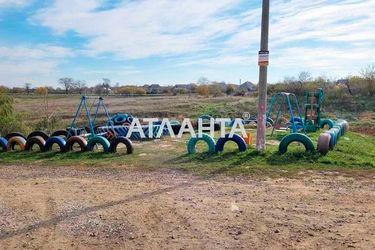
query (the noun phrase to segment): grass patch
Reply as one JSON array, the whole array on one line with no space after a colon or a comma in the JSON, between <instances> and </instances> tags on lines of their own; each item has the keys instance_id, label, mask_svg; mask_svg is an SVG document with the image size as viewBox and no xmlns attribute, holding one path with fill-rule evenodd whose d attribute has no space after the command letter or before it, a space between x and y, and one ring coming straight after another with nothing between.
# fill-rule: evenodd
<instances>
[{"instance_id":1,"label":"grass patch","mask_svg":"<svg viewBox=\"0 0 375 250\"><path fill-rule=\"evenodd\" d=\"M239 152L234 143L228 143L223 153L217 154L210 154L204 153L205 145L200 145L200 153L193 155L186 155L186 143L187 137L179 140L168 138L153 141L139 142L135 143L135 154L129 155L119 153L113 154L107 154L99 152L88 152L84 153L74 152L64 154L53 152L42 153L38 152L12 152L0 153L0 164L8 164L18 165L22 164L54 166L108 167L113 168L133 168L145 170L152 170L163 168L182 170L201 175L215 175L219 174L238 175L259 175L273 177L294 175L303 170L368 171L375 171L375 138L351 132L341 138L335 149L324 156L317 153L306 153L299 145L291 145L288 152L281 156L277 151L278 143L268 144L266 152L260 153L251 148L245 152ZM267 141L275 140L276 142L282 138L283 134L278 133ZM315 143L319 133L308 134Z\"/></svg>"}]
</instances>

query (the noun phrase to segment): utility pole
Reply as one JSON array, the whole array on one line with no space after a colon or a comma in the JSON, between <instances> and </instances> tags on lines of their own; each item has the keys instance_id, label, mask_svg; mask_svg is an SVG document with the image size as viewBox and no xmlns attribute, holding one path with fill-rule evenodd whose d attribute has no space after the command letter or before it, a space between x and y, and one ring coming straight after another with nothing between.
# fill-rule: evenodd
<instances>
[{"instance_id":1,"label":"utility pole","mask_svg":"<svg viewBox=\"0 0 375 250\"><path fill-rule=\"evenodd\" d=\"M266 120L267 98L267 69L269 61L268 41L269 29L269 0L263 0L262 7L261 37L261 42L258 61L259 67L259 72L258 95L258 104L257 127L257 132L256 149L259 151L265 151L266 131Z\"/></svg>"}]
</instances>

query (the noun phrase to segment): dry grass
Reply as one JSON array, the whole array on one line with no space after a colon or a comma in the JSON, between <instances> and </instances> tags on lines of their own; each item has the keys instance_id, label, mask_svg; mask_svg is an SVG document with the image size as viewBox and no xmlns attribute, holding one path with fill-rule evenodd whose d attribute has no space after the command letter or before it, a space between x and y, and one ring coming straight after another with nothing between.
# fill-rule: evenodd
<instances>
[{"instance_id":1,"label":"dry grass","mask_svg":"<svg viewBox=\"0 0 375 250\"><path fill-rule=\"evenodd\" d=\"M168 96L146 97L126 97L110 96L105 98L105 102L109 110L110 114L121 113L129 113L137 117L161 117L178 118L189 117L194 118L204 114L209 114L223 117L227 116L232 117L241 117L244 111L255 114L255 107L256 99L251 97L230 97L224 96L220 97L202 98L194 96ZM51 96L48 98L49 114L52 113L60 122L61 128L68 125L71 120L80 101L79 96ZM17 112L23 113L32 124L40 120L41 117L45 116L45 108L42 98L37 96L15 96L15 108Z\"/></svg>"}]
</instances>

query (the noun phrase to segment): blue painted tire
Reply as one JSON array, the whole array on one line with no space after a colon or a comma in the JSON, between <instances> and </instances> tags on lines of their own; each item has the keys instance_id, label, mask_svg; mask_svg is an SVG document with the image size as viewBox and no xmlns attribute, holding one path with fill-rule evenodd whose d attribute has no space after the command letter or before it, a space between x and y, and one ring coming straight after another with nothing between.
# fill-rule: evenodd
<instances>
[{"instance_id":1,"label":"blue painted tire","mask_svg":"<svg viewBox=\"0 0 375 250\"><path fill-rule=\"evenodd\" d=\"M44 151L51 151L54 144L57 144L59 146L60 150L60 152L64 152L65 151L65 147L66 143L65 139L59 136L53 136L48 139L45 144L45 148Z\"/></svg>"},{"instance_id":2,"label":"blue painted tire","mask_svg":"<svg viewBox=\"0 0 375 250\"><path fill-rule=\"evenodd\" d=\"M329 146L331 151L332 150L333 150L337 143L337 136L335 132L331 130L327 130L329 131L324 132L330 134L331 138Z\"/></svg>"},{"instance_id":3,"label":"blue painted tire","mask_svg":"<svg viewBox=\"0 0 375 250\"><path fill-rule=\"evenodd\" d=\"M337 129L339 133L338 134L338 140L343 134L343 127L340 125L335 125L334 124L333 129Z\"/></svg>"},{"instance_id":4,"label":"blue painted tire","mask_svg":"<svg viewBox=\"0 0 375 250\"><path fill-rule=\"evenodd\" d=\"M195 154L196 152L196 145L198 141L203 141L207 143L209 149L208 152L211 153L215 153L215 141L210 135L203 133L202 136L202 138L194 137L190 138L187 144L187 148L188 154Z\"/></svg>"},{"instance_id":5,"label":"blue painted tire","mask_svg":"<svg viewBox=\"0 0 375 250\"><path fill-rule=\"evenodd\" d=\"M0 148L2 152L6 152L7 150L7 146L8 142L5 138L1 137L0 138Z\"/></svg>"},{"instance_id":6,"label":"blue painted tire","mask_svg":"<svg viewBox=\"0 0 375 250\"><path fill-rule=\"evenodd\" d=\"M221 152L224 150L224 146L228 141L232 141L236 143L240 152L243 152L247 150L247 145L244 139L240 136L236 134L235 133L231 139L229 136L231 134L226 134L225 137L219 138L216 144L215 149L216 152Z\"/></svg>"},{"instance_id":7,"label":"blue painted tire","mask_svg":"<svg viewBox=\"0 0 375 250\"><path fill-rule=\"evenodd\" d=\"M108 153L110 148L110 143L105 137L99 136L94 136L88 140L87 146L87 150L92 152L96 144L98 144L102 145L103 149L103 152Z\"/></svg>"}]
</instances>

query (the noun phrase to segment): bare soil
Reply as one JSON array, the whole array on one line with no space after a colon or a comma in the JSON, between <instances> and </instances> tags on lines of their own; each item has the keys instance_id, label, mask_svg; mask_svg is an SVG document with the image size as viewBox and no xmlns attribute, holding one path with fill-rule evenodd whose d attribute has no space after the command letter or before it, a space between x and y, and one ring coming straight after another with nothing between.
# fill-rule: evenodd
<instances>
[{"instance_id":1,"label":"bare soil","mask_svg":"<svg viewBox=\"0 0 375 250\"><path fill-rule=\"evenodd\" d=\"M157 248L176 249L229 248L233 249L244 248L248 249L259 248L334 248L338 249L353 247L364 249L375 249L375 175L367 176L349 176L334 172L303 172L295 179L253 179L256 177L241 177L235 178L219 176L208 178L199 177L184 173L166 170L152 172L124 169L82 168L74 167L0 166L0 248L59 249L102 249L112 248L153 249Z\"/></svg>"}]
</instances>

